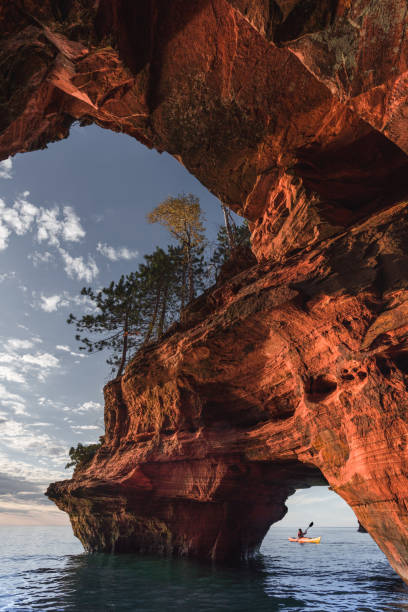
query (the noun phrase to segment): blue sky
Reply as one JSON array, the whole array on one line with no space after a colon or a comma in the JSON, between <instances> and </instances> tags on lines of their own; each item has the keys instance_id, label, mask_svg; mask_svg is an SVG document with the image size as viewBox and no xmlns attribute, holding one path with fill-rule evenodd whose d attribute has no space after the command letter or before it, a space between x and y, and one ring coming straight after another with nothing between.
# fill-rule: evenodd
<instances>
[{"instance_id":1,"label":"blue sky","mask_svg":"<svg viewBox=\"0 0 408 612\"><path fill-rule=\"evenodd\" d=\"M83 314L89 306L79 294L84 285L103 286L136 268L144 254L150 253L157 245L165 246L169 241L167 232L159 226L147 224L146 214L167 196L189 191L198 196L205 214L208 238L212 241L222 220L219 202L171 156L151 151L131 138L94 127L80 128L75 125L68 140L52 144L45 150L17 156L0 164L0 302L2 315L0 324L0 524L66 524L68 518L44 498L43 492L50 481L69 477L70 472L64 470L69 447L79 441L86 443L97 441L103 430L103 409L102 388L110 376L103 355L82 356L77 349L73 328L65 323L69 313ZM354 515L336 495L322 487L296 493L289 501L290 512L285 520L297 524L307 511L307 520L319 508L321 524L356 525Z\"/></svg>"}]
</instances>

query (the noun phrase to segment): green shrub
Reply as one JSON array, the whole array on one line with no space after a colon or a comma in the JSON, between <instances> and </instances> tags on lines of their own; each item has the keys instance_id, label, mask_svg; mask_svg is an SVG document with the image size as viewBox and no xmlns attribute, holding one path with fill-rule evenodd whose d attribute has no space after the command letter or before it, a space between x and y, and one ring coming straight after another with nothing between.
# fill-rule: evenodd
<instances>
[{"instance_id":1,"label":"green shrub","mask_svg":"<svg viewBox=\"0 0 408 612\"><path fill-rule=\"evenodd\" d=\"M70 461L66 464L65 469L71 468L72 467L76 468L90 462L103 443L103 436L100 437L100 442L98 443L87 445L83 445L82 443L78 443L76 448L72 447L70 448L69 453Z\"/></svg>"}]
</instances>

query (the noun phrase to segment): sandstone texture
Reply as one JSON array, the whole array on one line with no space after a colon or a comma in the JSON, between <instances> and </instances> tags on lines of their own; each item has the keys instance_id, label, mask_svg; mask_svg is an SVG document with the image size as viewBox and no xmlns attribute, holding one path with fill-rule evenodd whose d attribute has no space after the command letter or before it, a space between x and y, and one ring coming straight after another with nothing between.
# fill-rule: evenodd
<instances>
[{"instance_id":1,"label":"sandstone texture","mask_svg":"<svg viewBox=\"0 0 408 612\"><path fill-rule=\"evenodd\" d=\"M408 315L408 211L408 107L407 0L121 0L0 0L0 158L46 146L48 142L67 137L73 122L97 125L131 135L148 146L171 153L220 199L249 220L257 264L222 283L190 305L185 321L159 344L138 355L121 379L106 386L106 441L91 464L68 481L51 485L48 495L70 515L74 530L88 550L144 551L222 559L242 557L257 549L270 524L284 516L286 497L300 487L328 483L348 503L403 578L408 581L407 437Z\"/></svg>"},{"instance_id":2,"label":"sandstone texture","mask_svg":"<svg viewBox=\"0 0 408 612\"><path fill-rule=\"evenodd\" d=\"M71 518L74 531L88 550L160 552L221 560L248 556L258 548L270 525L285 515L285 499L298 488L327 483L351 506L360 522L369 531L401 576L408 578L407 484L408 468L407 436L408 428L408 281L407 277L408 203L380 212L349 230L289 257L283 263L267 262L249 268L192 303L181 326L158 344L139 354L121 379L108 384L105 389L106 441L90 465L76 472L72 480L51 485L47 493Z\"/></svg>"},{"instance_id":3,"label":"sandstone texture","mask_svg":"<svg viewBox=\"0 0 408 612\"><path fill-rule=\"evenodd\" d=\"M29 0L0 0L0 157L44 147L50 141L66 137L73 122L92 123L131 135L150 147L173 154L218 197L253 223L253 248L258 258L282 258L292 248L299 248L333 234L372 211L395 202L408 192L408 141L406 0L221 0L45 0L40 3Z\"/></svg>"}]
</instances>

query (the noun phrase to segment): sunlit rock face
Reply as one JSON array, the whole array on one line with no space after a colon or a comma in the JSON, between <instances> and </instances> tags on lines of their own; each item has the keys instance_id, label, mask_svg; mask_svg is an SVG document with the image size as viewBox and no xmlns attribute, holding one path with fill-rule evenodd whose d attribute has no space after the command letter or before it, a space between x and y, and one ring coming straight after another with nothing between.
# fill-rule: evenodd
<instances>
[{"instance_id":1,"label":"sunlit rock face","mask_svg":"<svg viewBox=\"0 0 408 612\"><path fill-rule=\"evenodd\" d=\"M180 554L219 560L244 557L257 550L270 524L285 516L285 498L300 487L327 483L352 507L362 525L369 531L401 576L408 579L407 484L408 284L407 278L408 205L400 204L374 215L351 229L298 252L281 264L269 261L249 268L192 303L184 324L162 341L139 355L128 367L122 378L105 386L106 441L90 466L76 473L73 479L52 485L47 494L70 515L75 533L89 550L133 551Z\"/></svg>"},{"instance_id":2,"label":"sunlit rock face","mask_svg":"<svg viewBox=\"0 0 408 612\"><path fill-rule=\"evenodd\" d=\"M131 135L148 146L171 153L216 195L250 221L256 265L225 282L191 305L184 323L161 343L140 354L129 366L121 380L106 386L106 441L90 466L76 473L72 480L50 486L49 497L70 514L74 530L89 550L144 551L222 559L242 557L255 551L268 527L285 514L285 500L296 488L327 482L347 501L404 579L408 579L407 445L408 306L407 211L403 201L408 196L407 7L405 0L271 0L200 0L92 0L0 0L0 157L44 147L48 142L66 137L73 122L92 123Z\"/></svg>"},{"instance_id":3,"label":"sunlit rock face","mask_svg":"<svg viewBox=\"0 0 408 612\"><path fill-rule=\"evenodd\" d=\"M408 190L406 102L408 94L406 20L406 0L362 1L238 0L173 0L46 0L42 2L0 0L0 84L0 157L45 146L49 141L67 137L72 122L91 123L129 134L149 146L172 153L215 194L250 220L254 229L253 250L259 258L283 258L290 250L301 248L353 224L356 220L405 196Z\"/></svg>"}]
</instances>

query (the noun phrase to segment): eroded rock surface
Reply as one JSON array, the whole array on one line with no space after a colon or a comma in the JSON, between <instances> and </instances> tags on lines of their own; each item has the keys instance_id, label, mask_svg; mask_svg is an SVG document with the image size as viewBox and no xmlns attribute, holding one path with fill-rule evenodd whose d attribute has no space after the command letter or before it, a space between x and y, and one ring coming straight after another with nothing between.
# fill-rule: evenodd
<instances>
[{"instance_id":1,"label":"eroded rock surface","mask_svg":"<svg viewBox=\"0 0 408 612\"><path fill-rule=\"evenodd\" d=\"M172 153L215 194L254 223L253 248L259 259L284 256L288 251L308 245L355 223L363 215L393 203L408 193L407 61L406 0L310 0L255 0L173 0L49 0L39 3L28 0L0 0L0 157L45 146L50 141L66 137L73 122L92 123L129 134L149 146Z\"/></svg>"},{"instance_id":2,"label":"eroded rock surface","mask_svg":"<svg viewBox=\"0 0 408 612\"><path fill-rule=\"evenodd\" d=\"M216 195L251 221L253 251L260 262L192 304L186 322L160 344L139 355L121 380L106 386L106 442L89 467L76 473L72 480L50 486L49 494L71 517L74 530L89 550L132 550L184 554L217 559L245 556L257 548L270 524L284 516L286 497L299 487L326 482L347 501L399 573L408 579L407 448L408 321L407 210L402 201L408 197L408 132L407 5L405 0L201 0L43 0L0 0L0 157L44 147L48 142L66 137L73 122L92 123L131 135L150 147L173 154Z\"/></svg>"},{"instance_id":3,"label":"eroded rock surface","mask_svg":"<svg viewBox=\"0 0 408 612\"><path fill-rule=\"evenodd\" d=\"M377 214L350 230L290 257L284 264L270 262L256 265L194 302L183 327L132 361L121 380L106 385L106 441L91 465L67 481L50 486L48 494L61 509L69 512L76 534L90 550L131 550L188 554L205 558L222 559L248 555L258 547L270 525L284 516L286 498L298 487L328 483L353 509L362 525L369 531L401 576L408 578L407 490L408 462L407 444L408 422L407 388L408 380L408 293L406 244L408 239L408 205L402 204Z\"/></svg>"}]
</instances>

